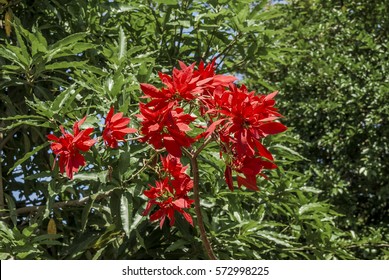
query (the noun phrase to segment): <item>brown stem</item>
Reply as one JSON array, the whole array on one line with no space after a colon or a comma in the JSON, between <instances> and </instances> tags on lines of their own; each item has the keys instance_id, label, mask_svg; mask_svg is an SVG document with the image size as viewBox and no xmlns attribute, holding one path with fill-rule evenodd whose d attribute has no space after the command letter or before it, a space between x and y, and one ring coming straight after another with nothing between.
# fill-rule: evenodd
<instances>
[{"instance_id":1,"label":"brown stem","mask_svg":"<svg viewBox=\"0 0 389 280\"><path fill-rule=\"evenodd\" d=\"M4 189L3 185L2 168L2 161L0 157L0 210L3 210L5 206L4 199ZM1 138L1 132L0 134L0 140Z\"/></svg>"},{"instance_id":2,"label":"brown stem","mask_svg":"<svg viewBox=\"0 0 389 280\"><path fill-rule=\"evenodd\" d=\"M193 155L187 151L184 152L188 155L188 156L191 162L192 171L193 175L193 187L195 207L195 210L197 218L197 223L200 231L200 235L202 240L203 245L209 259L213 260L217 259L213 251L209 241L207 237L206 231L204 225L203 219L201 211L200 201L199 188L199 172L197 160L196 156Z\"/></svg>"}]
</instances>

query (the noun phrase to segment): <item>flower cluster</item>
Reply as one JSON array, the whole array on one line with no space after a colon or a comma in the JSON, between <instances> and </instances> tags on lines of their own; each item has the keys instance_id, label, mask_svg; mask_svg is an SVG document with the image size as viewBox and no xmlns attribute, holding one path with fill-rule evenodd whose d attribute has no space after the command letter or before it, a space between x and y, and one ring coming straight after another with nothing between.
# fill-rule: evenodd
<instances>
[{"instance_id":1,"label":"flower cluster","mask_svg":"<svg viewBox=\"0 0 389 280\"><path fill-rule=\"evenodd\" d=\"M165 87L158 89L152 85L148 84L140 84L145 98L150 98L149 102L145 104L141 103L139 118L142 122L141 132L144 136L141 141L150 143L157 149L165 148L171 154L177 157L182 157L181 147L187 148L196 140L187 134L192 129L188 126L197 118L185 112L180 103L187 104L196 99L211 95L214 90L219 87L224 87L237 79L232 76L215 75L214 70L214 62L205 67L204 63L200 63L197 71L194 64L187 66L180 61L181 70L173 69L173 77L166 74L159 73L160 78Z\"/></svg>"},{"instance_id":2,"label":"flower cluster","mask_svg":"<svg viewBox=\"0 0 389 280\"><path fill-rule=\"evenodd\" d=\"M161 179L155 183L155 186L149 185L150 189L143 192L150 199L142 215L148 215L153 205L160 207L150 217L150 221L160 220L160 229L163 225L167 216L170 221L170 226L173 226L175 222L175 212L182 214L185 219L193 226L192 216L183 210L188 209L194 201L189 198L188 193L193 187L193 182L189 176L185 172L187 166L182 166L180 159L169 154L167 157L161 157L162 165L162 171L160 175Z\"/></svg>"},{"instance_id":3,"label":"flower cluster","mask_svg":"<svg viewBox=\"0 0 389 280\"><path fill-rule=\"evenodd\" d=\"M239 187L243 185L252 190L257 190L256 181L257 175L266 176L262 173L262 169L272 169L276 168L273 157L269 151L262 145L261 140L268 135L276 134L287 130L286 126L276 121L281 116L274 107L276 92L267 95L256 95L253 91L249 92L245 85L238 87L232 83L236 78L232 76L216 75L214 69L215 60L206 67L202 61L196 71L195 64L187 66L180 61L180 69L174 69L172 76L160 73L158 74L164 86L161 90L149 84L140 84L145 97L150 99L148 103L140 105L141 132L144 136L141 141L148 142L157 149L166 148L167 152L179 158L182 154L181 147L187 148L196 140L202 137L214 137L220 141L222 153L226 154L227 158L225 174L227 185L232 191L233 187L232 171L238 172L237 181ZM183 107L188 104L192 106L196 101L201 115L210 124L205 132L197 136L191 137L187 134L191 129L189 125L197 118L184 112Z\"/></svg>"},{"instance_id":4,"label":"flower cluster","mask_svg":"<svg viewBox=\"0 0 389 280\"><path fill-rule=\"evenodd\" d=\"M87 128L81 131L81 127L87 118L85 116L83 119L74 123L73 128L73 134L66 132L62 125L60 128L62 135L58 137L50 133L47 137L51 142L51 148L53 152L59 160L60 171L62 174L65 170L68 178L73 179L73 174L78 171L81 166L85 166L86 162L84 156L79 152L87 152L97 141L97 139L91 139L90 135L94 130L94 128ZM112 106L105 119L105 126L102 135L103 140L106 145L112 148L118 148L118 141L124 141L124 136L129 133L135 133L136 129L126 127L130 123L130 118L123 117L123 113L118 113L114 114L114 109Z\"/></svg>"},{"instance_id":5,"label":"flower cluster","mask_svg":"<svg viewBox=\"0 0 389 280\"><path fill-rule=\"evenodd\" d=\"M80 126L85 122L86 118L85 116L83 119L79 121L74 123L73 128L73 134L68 133L64 130L63 126L59 126L62 133L62 137L57 137L52 134L48 135L47 138L52 141L51 148L53 152L59 159L60 172L62 173L66 170L67 175L71 180L73 177L73 173L78 171L80 166L85 166L85 158L81 155L80 151L86 152L95 144L96 140L90 138L90 134L93 132L93 128L88 128L84 130L80 130Z\"/></svg>"},{"instance_id":6,"label":"flower cluster","mask_svg":"<svg viewBox=\"0 0 389 280\"><path fill-rule=\"evenodd\" d=\"M272 169L276 168L272 154L261 144L261 139L269 135L277 134L284 131L288 128L280 123L275 121L281 116L274 107L275 102L273 98L276 96L277 92L267 95L257 95L253 92L249 92L244 84L239 89L236 85L231 84L228 89L215 92L214 97L214 103L209 108L207 113L218 117L218 119L211 124L206 132L206 136L216 133L221 142L223 151L228 154L228 159L225 172L226 181L230 189L233 190L232 175L232 169L241 175L237 176L238 187L243 185L252 190L258 190L256 183L256 175L266 176L261 173L263 169Z\"/></svg>"},{"instance_id":7,"label":"flower cluster","mask_svg":"<svg viewBox=\"0 0 389 280\"><path fill-rule=\"evenodd\" d=\"M193 166L197 166L195 159L208 142L215 141L220 145L220 156L225 162L225 181L230 190L234 190L234 176L239 187L243 186L251 190L257 190L257 176L267 177L262 171L277 168L273 156L262 143L265 137L283 132L288 128L278 121L281 115L274 106L277 92L266 95L258 94L247 89L245 85L239 87L233 83L237 78L233 76L215 74L215 60L206 66L202 61L196 69L196 64L186 65L179 61L180 69L173 69L172 76L159 72L159 77L163 85L161 89L149 84L141 84L140 87L147 102L139 104L140 135L139 141L153 146L159 152L166 149L167 156L161 156L162 167L159 171L159 179L142 193L149 199L143 214L150 214L150 221L158 220L161 228L167 219L174 225L176 212L181 215L193 226L192 216L187 211L194 202L188 195L193 190L198 193L198 187L186 173L187 167L182 165L181 160L184 150L190 159ZM66 132L61 125L62 136L57 137L52 134L48 135L53 152L59 160L60 172L65 172L71 180L75 172L87 163L82 153L88 151L100 138L91 139L92 128L80 129L87 117L73 124L73 134ZM106 116L104 129L101 137L106 147L117 148L120 141L124 141L127 134L137 132L128 126L130 119L123 117L123 113L115 113L112 107ZM193 131L193 127L200 128Z\"/></svg>"},{"instance_id":8,"label":"flower cluster","mask_svg":"<svg viewBox=\"0 0 389 280\"><path fill-rule=\"evenodd\" d=\"M248 91L245 85L238 87L233 83L237 78L233 76L215 74L215 60L206 66L202 61L196 71L194 63L188 66L181 62L179 64L181 69L173 69L172 76L159 72L159 78L164 86L160 90L151 84L141 84L141 89L149 102L140 104L140 113L138 117L141 121L140 133L144 136L140 141L149 143L156 149L165 149L169 154L166 158L162 158L164 169L170 175L161 180L156 182L156 186L143 193L150 199L144 214L149 214L152 205L156 205L160 208L150 216L151 221L160 219L160 227L164 223L166 216L170 218L170 225L174 225L174 212L177 211L185 216L188 222L193 223L190 217L182 208L190 208L191 202L186 193L194 186L189 177L176 165L180 172L173 176L172 170L168 168L173 162L178 162L182 154L182 149L190 147L203 138L205 141L214 140L220 143L221 156L224 155L226 163L225 178L228 187L233 191L233 172L237 174L237 184L252 190L258 190L256 179L258 175L266 177L263 173L264 169L276 169L273 156L262 143L262 139L268 135L276 134L285 131L287 127L276 120L282 116L276 111L274 98L277 92L266 95L257 94ZM200 117L209 125L204 127L204 131L198 135L190 135L194 121ZM192 114L193 108L197 108L200 115L196 116ZM172 175L174 180L169 181Z\"/></svg>"}]
</instances>

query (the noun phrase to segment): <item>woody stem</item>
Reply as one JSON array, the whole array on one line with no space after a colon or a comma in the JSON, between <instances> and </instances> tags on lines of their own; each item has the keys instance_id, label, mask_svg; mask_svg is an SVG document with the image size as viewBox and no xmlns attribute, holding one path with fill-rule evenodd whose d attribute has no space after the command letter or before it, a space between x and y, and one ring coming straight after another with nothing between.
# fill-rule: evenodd
<instances>
[{"instance_id":1,"label":"woody stem","mask_svg":"<svg viewBox=\"0 0 389 280\"><path fill-rule=\"evenodd\" d=\"M199 188L199 172L197 159L195 155L193 155L187 151L185 151L189 158L191 162L192 171L193 175L193 187L195 207L195 210L197 218L197 222L200 232L201 239L205 250L207 254L209 259L213 260L217 259L213 251L209 241L207 237L206 231L204 225L203 219L201 211L200 201Z\"/></svg>"}]
</instances>

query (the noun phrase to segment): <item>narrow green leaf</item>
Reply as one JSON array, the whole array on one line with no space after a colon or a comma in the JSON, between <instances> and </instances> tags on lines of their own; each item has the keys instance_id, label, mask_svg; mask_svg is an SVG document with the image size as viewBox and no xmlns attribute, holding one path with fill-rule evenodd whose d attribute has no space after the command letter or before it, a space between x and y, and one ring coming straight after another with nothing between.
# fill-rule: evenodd
<instances>
[{"instance_id":1,"label":"narrow green leaf","mask_svg":"<svg viewBox=\"0 0 389 280\"><path fill-rule=\"evenodd\" d=\"M279 245L281 245L287 247L293 247L287 239L293 238L288 236L272 232L266 231L259 231L257 232L258 236L262 237Z\"/></svg>"},{"instance_id":2,"label":"narrow green leaf","mask_svg":"<svg viewBox=\"0 0 389 280\"><path fill-rule=\"evenodd\" d=\"M29 61L30 61L30 55L29 53L26 45L23 38L22 39L21 33L23 28L22 28L20 20L16 17L14 17L15 34L16 34L17 39L19 47L20 47L21 53L26 60Z\"/></svg>"},{"instance_id":3,"label":"narrow green leaf","mask_svg":"<svg viewBox=\"0 0 389 280\"><path fill-rule=\"evenodd\" d=\"M27 70L29 65L29 60L28 62L29 57L25 57L22 53L20 48L16 46L7 45L7 49L2 45L0 45L0 56L1 56L19 65L22 69Z\"/></svg>"},{"instance_id":4,"label":"narrow green leaf","mask_svg":"<svg viewBox=\"0 0 389 280\"><path fill-rule=\"evenodd\" d=\"M27 237L30 237L34 232L38 226L38 224L34 223L36 224L33 224L30 226L23 229L22 234Z\"/></svg>"},{"instance_id":5,"label":"narrow green leaf","mask_svg":"<svg viewBox=\"0 0 389 280\"><path fill-rule=\"evenodd\" d=\"M130 236L130 227L129 208L129 203L127 197L124 195L126 194L122 194L120 201L120 213L122 224L123 229L128 237Z\"/></svg>"},{"instance_id":6,"label":"narrow green leaf","mask_svg":"<svg viewBox=\"0 0 389 280\"><path fill-rule=\"evenodd\" d=\"M119 32L119 53L118 55L119 61L126 56L127 48L127 40L122 27L120 27Z\"/></svg>"},{"instance_id":7,"label":"narrow green leaf","mask_svg":"<svg viewBox=\"0 0 389 280\"><path fill-rule=\"evenodd\" d=\"M46 242L50 240L52 240L63 237L63 235L61 234L45 234L37 236L32 239L32 243L42 243Z\"/></svg>"},{"instance_id":8,"label":"narrow green leaf","mask_svg":"<svg viewBox=\"0 0 389 280\"><path fill-rule=\"evenodd\" d=\"M272 145L274 146L270 147L280 151L280 155L284 156L287 158L298 160L304 160L309 161L309 160L301 155L297 152L287 147L280 144L275 144L277 145ZM286 150L286 154L285 152Z\"/></svg>"},{"instance_id":9,"label":"narrow green leaf","mask_svg":"<svg viewBox=\"0 0 389 280\"><path fill-rule=\"evenodd\" d=\"M17 166L18 166L24 162L32 156L38 152L42 149L46 147L50 144L49 142L45 142L45 143L41 145L36 147L30 152L25 154L24 157L18 160L8 172L9 175Z\"/></svg>"},{"instance_id":10,"label":"narrow green leaf","mask_svg":"<svg viewBox=\"0 0 389 280\"><path fill-rule=\"evenodd\" d=\"M299 210L299 215L302 215L308 212L310 212L320 210L326 209L328 208L326 204L322 203L314 202L316 203L309 203L300 207Z\"/></svg>"},{"instance_id":11,"label":"narrow green leaf","mask_svg":"<svg viewBox=\"0 0 389 280\"><path fill-rule=\"evenodd\" d=\"M177 5L178 3L178 1L176 0L156 0L154 1L160 4L171 5Z\"/></svg>"},{"instance_id":12,"label":"narrow green leaf","mask_svg":"<svg viewBox=\"0 0 389 280\"><path fill-rule=\"evenodd\" d=\"M50 50L60 49L62 47L67 46L80 41L84 39L85 38L87 34L82 32L83 33L78 33L72 34L58 41L49 47Z\"/></svg>"},{"instance_id":13,"label":"narrow green leaf","mask_svg":"<svg viewBox=\"0 0 389 280\"><path fill-rule=\"evenodd\" d=\"M14 235L13 231L9 228L7 224L1 221L0 222L0 233L3 232L7 238L8 240L12 240L14 239Z\"/></svg>"},{"instance_id":14,"label":"narrow green leaf","mask_svg":"<svg viewBox=\"0 0 389 280\"><path fill-rule=\"evenodd\" d=\"M0 131L8 131L12 129L21 125L26 125L40 127L50 127L50 124L47 122L42 122L44 123L32 121L20 121L13 123L13 124L3 128L0 128Z\"/></svg>"},{"instance_id":15,"label":"narrow green leaf","mask_svg":"<svg viewBox=\"0 0 389 280\"><path fill-rule=\"evenodd\" d=\"M73 88L75 88L74 84L67 89L63 91L56 97L51 106L51 110L55 113L62 111L60 110L70 105L73 100L74 100L75 96L80 90L76 90Z\"/></svg>"},{"instance_id":16,"label":"narrow green leaf","mask_svg":"<svg viewBox=\"0 0 389 280\"><path fill-rule=\"evenodd\" d=\"M90 181L101 182L102 178L103 178L107 175L107 171L103 171L99 172L82 172L78 173L73 176L73 180L82 181Z\"/></svg>"},{"instance_id":17,"label":"narrow green leaf","mask_svg":"<svg viewBox=\"0 0 389 280\"><path fill-rule=\"evenodd\" d=\"M15 228L17 225L17 218L16 209L16 205L12 197L10 196L6 193L4 193L4 195L8 208L8 209L10 213L10 217L12 222Z\"/></svg>"},{"instance_id":18,"label":"narrow green leaf","mask_svg":"<svg viewBox=\"0 0 389 280\"><path fill-rule=\"evenodd\" d=\"M90 211L95 200L95 196L90 199L83 209L82 213L81 222L81 231L83 232L85 229L87 224Z\"/></svg>"},{"instance_id":19,"label":"narrow green leaf","mask_svg":"<svg viewBox=\"0 0 389 280\"><path fill-rule=\"evenodd\" d=\"M180 239L174 242L167 248L166 249L165 251L168 252L172 252L180 248L185 247L189 242L183 239Z\"/></svg>"},{"instance_id":20,"label":"narrow green leaf","mask_svg":"<svg viewBox=\"0 0 389 280\"><path fill-rule=\"evenodd\" d=\"M1 118L0 119L1 120L8 121L13 120L17 120L30 119L30 120L32 119L43 120L45 121L46 119L44 117L35 115L18 115L9 117Z\"/></svg>"},{"instance_id":21,"label":"narrow green leaf","mask_svg":"<svg viewBox=\"0 0 389 280\"><path fill-rule=\"evenodd\" d=\"M86 61L73 61L69 62L67 61L63 61L61 62L57 62L47 65L45 65L45 70L49 70L64 69L76 68L84 65L88 62Z\"/></svg>"}]
</instances>

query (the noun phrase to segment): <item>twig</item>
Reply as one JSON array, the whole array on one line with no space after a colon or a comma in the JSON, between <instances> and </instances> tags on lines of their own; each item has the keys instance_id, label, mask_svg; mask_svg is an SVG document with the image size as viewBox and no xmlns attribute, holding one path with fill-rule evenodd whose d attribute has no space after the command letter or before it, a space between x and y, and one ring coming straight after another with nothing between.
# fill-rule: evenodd
<instances>
[{"instance_id":1,"label":"twig","mask_svg":"<svg viewBox=\"0 0 389 280\"><path fill-rule=\"evenodd\" d=\"M55 209L69 207L76 207L83 206L91 199L92 199L93 195L91 195L78 200L73 200L57 202L52 205L52 208ZM47 205L41 205L39 206L29 206L16 209L16 213L17 215L30 214L30 213L37 212L47 207L45 206ZM97 195L98 196L94 199L96 200L100 200L109 196L116 188L111 190Z\"/></svg>"},{"instance_id":2,"label":"twig","mask_svg":"<svg viewBox=\"0 0 389 280\"><path fill-rule=\"evenodd\" d=\"M233 41L232 41L218 54L213 58L215 61L219 58L224 55L224 56L221 60L217 65L217 67L221 64L225 57L225 56L228 52L236 43L241 37L242 35L243 34L239 32L236 37L235 37Z\"/></svg>"},{"instance_id":3,"label":"twig","mask_svg":"<svg viewBox=\"0 0 389 280\"><path fill-rule=\"evenodd\" d=\"M206 145L213 140L212 137L211 135L211 137L207 138L201 146L197 149L193 155L193 157L197 158L197 157L201 151L205 148Z\"/></svg>"},{"instance_id":4,"label":"twig","mask_svg":"<svg viewBox=\"0 0 389 280\"><path fill-rule=\"evenodd\" d=\"M151 163L157 155L166 150L164 149L160 149L162 150L156 150L156 151L149 159L144 165L142 168L141 168L128 179L123 182L126 183L127 183L133 180L134 179L147 168L149 168L149 163Z\"/></svg>"},{"instance_id":5,"label":"twig","mask_svg":"<svg viewBox=\"0 0 389 280\"><path fill-rule=\"evenodd\" d=\"M4 189L3 184L2 167L2 160L0 157L0 210L3 210L5 206L4 199ZM0 133L0 142L3 137L2 133ZM1 148L0 151L1 153Z\"/></svg>"}]
</instances>

